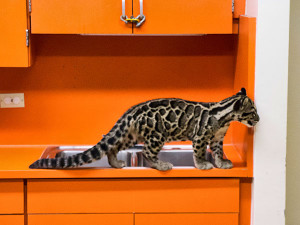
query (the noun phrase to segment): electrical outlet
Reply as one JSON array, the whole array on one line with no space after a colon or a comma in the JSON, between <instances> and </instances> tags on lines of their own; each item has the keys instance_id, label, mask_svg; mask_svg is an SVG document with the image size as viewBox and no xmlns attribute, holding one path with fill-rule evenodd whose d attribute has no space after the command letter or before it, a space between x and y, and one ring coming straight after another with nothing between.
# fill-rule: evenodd
<instances>
[{"instance_id":1,"label":"electrical outlet","mask_svg":"<svg viewBox=\"0 0 300 225\"><path fill-rule=\"evenodd\" d=\"M25 107L24 97L24 93L12 93L8 94L0 94L1 109L2 108L16 108Z\"/></svg>"}]
</instances>

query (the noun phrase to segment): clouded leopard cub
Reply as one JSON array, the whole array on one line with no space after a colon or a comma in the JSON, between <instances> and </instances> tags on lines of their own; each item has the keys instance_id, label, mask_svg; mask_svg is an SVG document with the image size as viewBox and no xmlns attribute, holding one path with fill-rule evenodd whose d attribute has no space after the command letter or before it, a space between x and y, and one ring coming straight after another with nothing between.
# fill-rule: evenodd
<instances>
[{"instance_id":1,"label":"clouded leopard cub","mask_svg":"<svg viewBox=\"0 0 300 225\"><path fill-rule=\"evenodd\" d=\"M77 167L101 159L106 153L110 165L115 168L120 168L124 167L125 163L117 159L117 153L122 150L127 149L138 143L144 143L143 151L143 155L153 168L164 171L172 168L172 163L160 161L157 156L165 142L191 140L193 144L194 154L193 156L195 167L199 169L210 169L214 166L209 162L205 160L205 154L208 144L212 151L212 155L218 168L232 168L231 161L223 159L223 140L231 121L238 121L248 126L254 126L259 120L256 108L252 100L246 96L246 91L243 87L237 94L218 102L207 103L187 101L182 99L170 98L157 99L141 103L130 108L117 122L107 135L104 136L101 141L91 148L82 153L64 158L46 159L37 160L29 168L64 168Z\"/></svg>"}]
</instances>

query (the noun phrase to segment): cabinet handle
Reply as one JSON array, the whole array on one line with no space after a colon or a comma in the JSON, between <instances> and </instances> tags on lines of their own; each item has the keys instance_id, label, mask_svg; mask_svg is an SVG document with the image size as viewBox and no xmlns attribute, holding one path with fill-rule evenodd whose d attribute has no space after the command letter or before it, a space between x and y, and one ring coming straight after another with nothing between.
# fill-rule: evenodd
<instances>
[{"instance_id":1,"label":"cabinet handle","mask_svg":"<svg viewBox=\"0 0 300 225\"><path fill-rule=\"evenodd\" d=\"M122 14L120 18L121 20L127 24L128 23L127 19L129 18L126 16L125 7L125 0L122 0Z\"/></svg>"},{"instance_id":2,"label":"cabinet handle","mask_svg":"<svg viewBox=\"0 0 300 225\"><path fill-rule=\"evenodd\" d=\"M145 20L146 18L144 14L143 13L143 0L139 0L140 8L140 13L136 18L140 20L136 25L136 27L140 27Z\"/></svg>"}]
</instances>

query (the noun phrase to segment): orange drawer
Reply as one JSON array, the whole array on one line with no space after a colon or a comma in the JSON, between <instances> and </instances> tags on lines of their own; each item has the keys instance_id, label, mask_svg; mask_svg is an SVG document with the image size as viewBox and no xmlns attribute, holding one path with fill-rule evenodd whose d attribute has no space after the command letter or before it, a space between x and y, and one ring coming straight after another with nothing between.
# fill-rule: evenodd
<instances>
[{"instance_id":1,"label":"orange drawer","mask_svg":"<svg viewBox=\"0 0 300 225\"><path fill-rule=\"evenodd\" d=\"M28 225L54 225L52 224L59 225L94 225L98 224L105 225L133 225L134 223L134 218L133 214L58 214L54 215L29 215L28 218Z\"/></svg>"},{"instance_id":2,"label":"orange drawer","mask_svg":"<svg viewBox=\"0 0 300 225\"><path fill-rule=\"evenodd\" d=\"M122 0L64 0L32 0L31 25L31 33L54 34L132 34L132 24L127 25L119 19L122 14ZM129 15L132 11L132 3L127 0L126 3L126 14Z\"/></svg>"},{"instance_id":3,"label":"orange drawer","mask_svg":"<svg viewBox=\"0 0 300 225\"><path fill-rule=\"evenodd\" d=\"M0 215L0 224L3 225L24 225L24 216L22 215Z\"/></svg>"},{"instance_id":4,"label":"orange drawer","mask_svg":"<svg viewBox=\"0 0 300 225\"><path fill-rule=\"evenodd\" d=\"M146 17L145 22L138 28L134 28L134 34L217 34L224 33L222 34L232 33L232 24L233 20L232 7L232 0L189 0L185 1L181 0L143 0L143 13ZM133 0L133 10L134 16L138 16L140 12L139 0Z\"/></svg>"},{"instance_id":5,"label":"orange drawer","mask_svg":"<svg viewBox=\"0 0 300 225\"><path fill-rule=\"evenodd\" d=\"M136 214L135 217L135 225L151 225L155 224L156 225L181 225L185 224L192 225L200 225L198 224L205 225L238 225L238 220L239 216L238 213L206 213L208 214L202 213L204 214Z\"/></svg>"},{"instance_id":6,"label":"orange drawer","mask_svg":"<svg viewBox=\"0 0 300 225\"><path fill-rule=\"evenodd\" d=\"M145 180L139 183L138 188L134 187L134 192L135 212L239 212L239 179L158 179L156 180Z\"/></svg>"},{"instance_id":7,"label":"orange drawer","mask_svg":"<svg viewBox=\"0 0 300 225\"><path fill-rule=\"evenodd\" d=\"M120 213L143 212L238 212L239 208L239 179L131 179L126 179L118 180L114 179L106 180L63 180L28 180L28 213Z\"/></svg>"},{"instance_id":8,"label":"orange drawer","mask_svg":"<svg viewBox=\"0 0 300 225\"><path fill-rule=\"evenodd\" d=\"M0 214L19 214L24 213L24 200L23 185L23 181L20 180L16 181L0 180Z\"/></svg>"}]
</instances>

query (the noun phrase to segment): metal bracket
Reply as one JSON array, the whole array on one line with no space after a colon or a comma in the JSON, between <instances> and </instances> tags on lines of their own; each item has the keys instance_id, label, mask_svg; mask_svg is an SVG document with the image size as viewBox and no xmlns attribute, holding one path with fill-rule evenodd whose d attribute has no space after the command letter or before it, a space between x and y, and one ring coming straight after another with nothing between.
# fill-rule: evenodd
<instances>
[{"instance_id":1,"label":"metal bracket","mask_svg":"<svg viewBox=\"0 0 300 225\"><path fill-rule=\"evenodd\" d=\"M28 0L28 10L30 14L32 10L31 0Z\"/></svg>"},{"instance_id":2,"label":"metal bracket","mask_svg":"<svg viewBox=\"0 0 300 225\"><path fill-rule=\"evenodd\" d=\"M232 0L232 12L234 12L234 7L235 5L234 4L235 0Z\"/></svg>"},{"instance_id":3,"label":"metal bracket","mask_svg":"<svg viewBox=\"0 0 300 225\"><path fill-rule=\"evenodd\" d=\"M29 47L29 31L30 30L26 29L26 46Z\"/></svg>"}]
</instances>

